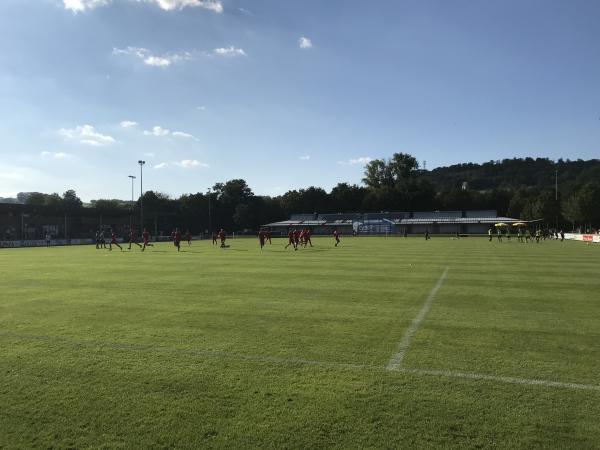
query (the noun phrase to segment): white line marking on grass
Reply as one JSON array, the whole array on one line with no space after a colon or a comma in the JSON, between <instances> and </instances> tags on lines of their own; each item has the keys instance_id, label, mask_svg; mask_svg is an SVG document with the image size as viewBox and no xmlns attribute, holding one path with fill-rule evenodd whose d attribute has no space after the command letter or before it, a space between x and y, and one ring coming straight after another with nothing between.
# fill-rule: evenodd
<instances>
[{"instance_id":1,"label":"white line marking on grass","mask_svg":"<svg viewBox=\"0 0 600 450\"><path fill-rule=\"evenodd\" d=\"M309 366L325 368L352 370L364 370L389 373L389 370L378 366L339 362L334 362L262 355L253 355L218 351L189 349L141 344L122 343L98 341L78 341L57 336L31 335L12 332L0 331L0 337L14 338L27 341L38 341L48 343L53 343L73 348L86 348L100 350L106 349L121 351L168 353L200 357L269 363L296 366ZM478 381L547 387L561 389L575 389L600 392L600 386L577 383L561 382L537 379L528 379L516 377L486 375L482 374L452 371L398 368L393 372L422 377L436 376Z\"/></svg>"},{"instance_id":2,"label":"white line marking on grass","mask_svg":"<svg viewBox=\"0 0 600 450\"><path fill-rule=\"evenodd\" d=\"M399 368L400 372L426 376L434 376L474 380L490 381L500 383L517 384L521 385L540 386L567 389L576 389L583 390L600 391L600 386L577 383L562 382L538 379L527 379L518 377L498 376L463 372L439 370L409 369Z\"/></svg>"},{"instance_id":3,"label":"white line marking on grass","mask_svg":"<svg viewBox=\"0 0 600 450\"><path fill-rule=\"evenodd\" d=\"M430 309L433 302L438 291L442 286L448 271L448 267L446 267L425 301L418 315L414 318L409 327L406 331L398 345L396 352L390 360L386 368L388 370L397 370L400 368L406 352L414 335Z\"/></svg>"}]
</instances>

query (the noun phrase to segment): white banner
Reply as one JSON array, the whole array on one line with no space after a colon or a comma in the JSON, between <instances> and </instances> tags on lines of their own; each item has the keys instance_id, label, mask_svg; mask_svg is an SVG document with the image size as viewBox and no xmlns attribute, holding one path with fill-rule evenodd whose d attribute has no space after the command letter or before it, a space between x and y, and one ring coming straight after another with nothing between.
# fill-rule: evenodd
<instances>
[{"instance_id":1,"label":"white banner","mask_svg":"<svg viewBox=\"0 0 600 450\"><path fill-rule=\"evenodd\" d=\"M565 233L565 239L572 240L574 240L586 242L591 242L600 243L600 235L596 234L589 234L569 233Z\"/></svg>"},{"instance_id":2,"label":"white banner","mask_svg":"<svg viewBox=\"0 0 600 450\"><path fill-rule=\"evenodd\" d=\"M0 248L6 248L29 247L37 247L46 246L47 244L46 240L19 240L17 241L0 241ZM96 240L90 239L69 239L71 240L63 239L53 239L49 242L51 246L78 245L85 245L94 244Z\"/></svg>"}]
</instances>

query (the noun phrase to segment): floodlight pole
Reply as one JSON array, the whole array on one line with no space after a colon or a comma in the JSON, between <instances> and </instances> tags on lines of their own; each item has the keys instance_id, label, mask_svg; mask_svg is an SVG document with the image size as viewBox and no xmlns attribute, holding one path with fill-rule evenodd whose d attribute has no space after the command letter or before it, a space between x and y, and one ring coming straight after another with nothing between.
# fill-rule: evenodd
<instances>
[{"instance_id":1,"label":"floodlight pole","mask_svg":"<svg viewBox=\"0 0 600 450\"><path fill-rule=\"evenodd\" d=\"M208 230L211 235L212 235L213 230L212 229L211 207L211 188L209 188L208 191Z\"/></svg>"},{"instance_id":2,"label":"floodlight pole","mask_svg":"<svg viewBox=\"0 0 600 450\"><path fill-rule=\"evenodd\" d=\"M559 207L558 206L558 169L555 169L555 199L556 203L555 208ZM555 226L557 230L558 228L558 217L556 214L555 219Z\"/></svg>"},{"instance_id":3,"label":"floodlight pole","mask_svg":"<svg viewBox=\"0 0 600 450\"><path fill-rule=\"evenodd\" d=\"M143 231L143 166L144 166L146 162L142 160L139 160L138 163L140 166L140 233L144 232Z\"/></svg>"},{"instance_id":4,"label":"floodlight pole","mask_svg":"<svg viewBox=\"0 0 600 450\"><path fill-rule=\"evenodd\" d=\"M128 175L128 176L131 180L131 195L130 214L130 231L131 231L133 227L132 220L132 216L134 201L134 181L136 177L132 175Z\"/></svg>"}]
</instances>

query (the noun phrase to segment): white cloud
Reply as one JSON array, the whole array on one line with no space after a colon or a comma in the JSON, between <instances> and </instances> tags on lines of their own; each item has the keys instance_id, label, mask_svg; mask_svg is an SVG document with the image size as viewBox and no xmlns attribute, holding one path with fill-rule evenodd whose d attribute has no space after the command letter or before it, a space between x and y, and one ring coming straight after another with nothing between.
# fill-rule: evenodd
<instances>
[{"instance_id":1,"label":"white cloud","mask_svg":"<svg viewBox=\"0 0 600 450\"><path fill-rule=\"evenodd\" d=\"M350 159L346 161L338 161L338 164L345 165L365 165L372 161L372 157L360 157L358 158Z\"/></svg>"},{"instance_id":2,"label":"white cloud","mask_svg":"<svg viewBox=\"0 0 600 450\"><path fill-rule=\"evenodd\" d=\"M70 156L66 153L62 152L56 152L42 151L41 154L41 156L47 157L51 157L55 159L64 159L69 157Z\"/></svg>"},{"instance_id":3,"label":"white cloud","mask_svg":"<svg viewBox=\"0 0 600 450\"><path fill-rule=\"evenodd\" d=\"M195 108L198 110L203 111L207 110L206 109L206 107L204 106L199 106Z\"/></svg>"},{"instance_id":4,"label":"white cloud","mask_svg":"<svg viewBox=\"0 0 600 450\"><path fill-rule=\"evenodd\" d=\"M72 129L61 128L57 133L66 139L77 141L80 143L92 146L102 146L111 144L115 142L115 139L111 136L102 134L96 131L94 127L91 125L86 124Z\"/></svg>"},{"instance_id":5,"label":"white cloud","mask_svg":"<svg viewBox=\"0 0 600 450\"><path fill-rule=\"evenodd\" d=\"M113 55L119 55L134 56L142 60L144 64L153 67L158 67L165 68L170 66L173 64L193 59L190 52L172 53L158 56L152 54L151 51L145 48L129 46L123 49L119 48L113 48Z\"/></svg>"},{"instance_id":6,"label":"white cloud","mask_svg":"<svg viewBox=\"0 0 600 450\"><path fill-rule=\"evenodd\" d=\"M223 6L220 0L130 0L139 3L147 3L154 4L166 11L181 10L187 7L196 7L219 13L223 13ZM63 0L63 5L65 9L73 11L75 13L83 12L87 10L91 10L97 7L111 4L113 0Z\"/></svg>"},{"instance_id":7,"label":"white cloud","mask_svg":"<svg viewBox=\"0 0 600 450\"><path fill-rule=\"evenodd\" d=\"M175 165L185 168L203 167L205 168L209 167L208 164L202 163L197 160L193 159L194 160L182 160L179 162L175 163Z\"/></svg>"},{"instance_id":8,"label":"white cloud","mask_svg":"<svg viewBox=\"0 0 600 450\"><path fill-rule=\"evenodd\" d=\"M182 138L187 139L191 139L197 141L199 140L194 136L191 134L179 131L176 131L172 133L173 136Z\"/></svg>"},{"instance_id":9,"label":"white cloud","mask_svg":"<svg viewBox=\"0 0 600 450\"><path fill-rule=\"evenodd\" d=\"M172 64L172 60L168 58L164 57L153 56L149 56L143 60L146 65L157 67L167 67L171 65Z\"/></svg>"},{"instance_id":10,"label":"white cloud","mask_svg":"<svg viewBox=\"0 0 600 450\"><path fill-rule=\"evenodd\" d=\"M96 8L96 7L108 5L113 0L63 0L63 4L65 9L70 10L75 13L82 12Z\"/></svg>"},{"instance_id":11,"label":"white cloud","mask_svg":"<svg viewBox=\"0 0 600 450\"><path fill-rule=\"evenodd\" d=\"M162 169L173 166L179 167L184 169L199 168L207 168L210 166L207 164L194 159L183 159L185 160L170 162L172 163L162 162L154 166L155 169Z\"/></svg>"},{"instance_id":12,"label":"white cloud","mask_svg":"<svg viewBox=\"0 0 600 450\"><path fill-rule=\"evenodd\" d=\"M199 140L194 136L192 134L181 131L172 131L168 129L161 126L155 126L150 130L144 130L143 134L147 136L163 137L167 136L171 136L184 139L191 139L195 141Z\"/></svg>"},{"instance_id":13,"label":"white cloud","mask_svg":"<svg viewBox=\"0 0 600 450\"><path fill-rule=\"evenodd\" d=\"M143 134L146 135L152 135L158 137L162 137L171 134L171 131L160 126L154 126L151 131L147 130L144 130Z\"/></svg>"},{"instance_id":14,"label":"white cloud","mask_svg":"<svg viewBox=\"0 0 600 450\"><path fill-rule=\"evenodd\" d=\"M299 157L300 160L304 160L305 161L310 160L310 155L304 155Z\"/></svg>"},{"instance_id":15,"label":"white cloud","mask_svg":"<svg viewBox=\"0 0 600 450\"><path fill-rule=\"evenodd\" d=\"M309 49L313 47L312 40L306 37L300 37L298 42L299 48L304 49Z\"/></svg>"},{"instance_id":16,"label":"white cloud","mask_svg":"<svg viewBox=\"0 0 600 450\"><path fill-rule=\"evenodd\" d=\"M138 124L137 122L133 121L129 121L125 120L127 121L121 121L120 124L121 128L132 128L137 126Z\"/></svg>"},{"instance_id":17,"label":"white cloud","mask_svg":"<svg viewBox=\"0 0 600 450\"><path fill-rule=\"evenodd\" d=\"M231 46L227 47L217 48L213 50L213 53L220 56L245 56L247 55L245 51L243 49L234 47L235 46Z\"/></svg>"},{"instance_id":18,"label":"white cloud","mask_svg":"<svg viewBox=\"0 0 600 450\"><path fill-rule=\"evenodd\" d=\"M167 11L176 10L180 10L187 7L196 7L201 8L212 11L218 13L223 13L223 6L221 1L215 0L145 0L148 2L157 4L160 8Z\"/></svg>"}]
</instances>

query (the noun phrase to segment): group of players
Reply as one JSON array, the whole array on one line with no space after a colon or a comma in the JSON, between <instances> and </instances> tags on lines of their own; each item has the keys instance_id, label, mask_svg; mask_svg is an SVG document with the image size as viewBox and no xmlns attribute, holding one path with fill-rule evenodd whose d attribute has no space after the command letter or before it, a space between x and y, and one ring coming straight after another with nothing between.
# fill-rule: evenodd
<instances>
[{"instance_id":1,"label":"group of players","mask_svg":"<svg viewBox=\"0 0 600 450\"><path fill-rule=\"evenodd\" d=\"M288 243L285 247L285 249L291 246L297 251L300 246L303 246L305 249L308 245L312 248L311 233L312 235L310 228L305 228L300 231L297 229L290 229L288 233ZM339 236L337 229L333 229L333 236L335 243L335 247L339 246L340 241ZM259 240L261 240L261 250L264 244L263 239L262 241L259 232ZM270 236L269 239L270 242Z\"/></svg>"},{"instance_id":2,"label":"group of players","mask_svg":"<svg viewBox=\"0 0 600 450\"><path fill-rule=\"evenodd\" d=\"M150 234L145 228L142 233L142 243L140 244L136 230L132 229L129 232L126 242L128 243L128 250L131 250L133 244L139 247L141 251L145 251L146 248L155 246L150 241ZM106 239L104 230L98 230L95 235L96 249L106 249ZM180 245L182 241L182 235L178 228L175 228L171 234L171 240L180 252ZM123 248L119 243L115 231L111 228L111 239L108 245L109 251L112 251L112 247L113 245L117 247L123 252ZM184 236L185 239L191 247L192 235L189 229Z\"/></svg>"},{"instance_id":3,"label":"group of players","mask_svg":"<svg viewBox=\"0 0 600 450\"><path fill-rule=\"evenodd\" d=\"M516 234L518 242L525 243L534 242L538 243L542 240L551 239L559 240L562 242L565 238L565 234L563 230L557 231L558 230L541 229L537 228L533 234L529 228L522 229L524 228L519 227ZM495 232L497 238L499 242L502 242L504 236L509 242L511 239L511 234L509 229L497 228ZM488 231L488 240L491 242L493 238L494 231L491 227Z\"/></svg>"},{"instance_id":4,"label":"group of players","mask_svg":"<svg viewBox=\"0 0 600 450\"><path fill-rule=\"evenodd\" d=\"M295 229L290 229L288 235L288 243L285 247L285 249L291 246L297 251L300 246L306 247L308 246L313 247L311 236L311 231L308 227L301 230ZM131 250L133 244L138 246L142 252L148 247L154 246L150 241L150 235L146 228L142 233L142 243L140 244L136 230L130 229L128 236L128 250ZM181 249L181 241L187 241L189 247L192 243L192 234L188 229L183 236L178 228L175 228L170 235L170 240L177 249L178 253ZM212 233L212 245L220 245L220 248L226 248L227 233L224 229L220 229L218 233ZM272 245L271 232L268 230L261 229L258 234L260 249L263 249L267 241ZM96 232L96 249L107 249L105 231L101 229ZM112 252L113 245L124 251L123 247L118 242L116 232L111 228L111 238L107 248ZM340 244L339 232L334 228L333 235L336 247Z\"/></svg>"}]
</instances>

